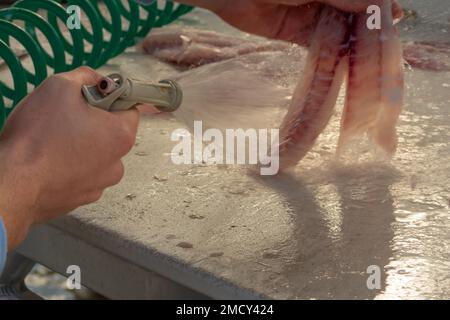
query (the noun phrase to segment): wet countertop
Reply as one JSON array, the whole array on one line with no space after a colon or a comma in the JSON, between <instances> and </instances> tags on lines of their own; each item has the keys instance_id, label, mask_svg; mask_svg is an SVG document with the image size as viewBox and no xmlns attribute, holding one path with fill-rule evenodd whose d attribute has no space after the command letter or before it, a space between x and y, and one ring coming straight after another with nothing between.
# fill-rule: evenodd
<instances>
[{"instance_id":1,"label":"wet countertop","mask_svg":"<svg viewBox=\"0 0 450 320\"><path fill-rule=\"evenodd\" d=\"M279 299L358 298L364 299L399 298L450 298L450 73L410 70L406 72L407 98L398 128L400 141L398 152L390 162L371 158L364 146L341 162L335 161L334 152L338 132L340 107L314 149L294 172L275 177L262 177L241 166L173 165L170 156L174 143L170 140L171 132L185 126L175 118L164 115L146 115L142 117L136 146L125 159L126 175L121 184L106 191L100 202L79 209L67 217L54 221L51 225L95 246L214 298L275 298ZM121 65L133 72L145 65L155 70L146 70L160 74L175 71L130 53L113 61L111 67ZM224 28L217 19L202 11L196 11L183 19L181 23ZM381 271L381 288L368 288L367 282L374 267ZM420 1L402 1L407 6L423 11ZM447 26L444 18L439 30ZM139 60L138 64L124 63Z\"/></svg>"}]
</instances>

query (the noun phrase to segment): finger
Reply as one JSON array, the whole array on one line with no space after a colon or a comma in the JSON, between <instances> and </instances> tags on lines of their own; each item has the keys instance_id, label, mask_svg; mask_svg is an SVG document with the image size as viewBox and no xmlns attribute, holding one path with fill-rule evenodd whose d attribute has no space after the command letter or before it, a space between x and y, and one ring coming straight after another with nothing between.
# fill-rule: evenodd
<instances>
[{"instance_id":1,"label":"finger","mask_svg":"<svg viewBox=\"0 0 450 320\"><path fill-rule=\"evenodd\" d=\"M68 79L73 81L73 80L81 84L88 85L94 85L104 77L91 68L86 66L83 66L68 72L59 75L63 76Z\"/></svg>"},{"instance_id":2,"label":"finger","mask_svg":"<svg viewBox=\"0 0 450 320\"><path fill-rule=\"evenodd\" d=\"M118 161L105 170L103 174L98 180L96 184L96 188L98 189L102 189L102 190L107 188L118 184L122 179L124 175L125 171L122 161Z\"/></svg>"},{"instance_id":3,"label":"finger","mask_svg":"<svg viewBox=\"0 0 450 320\"><path fill-rule=\"evenodd\" d=\"M156 114L161 113L161 111L157 109L157 108L150 104L141 104L143 105L139 105L136 107L138 111L142 114Z\"/></svg>"},{"instance_id":4,"label":"finger","mask_svg":"<svg viewBox=\"0 0 450 320\"><path fill-rule=\"evenodd\" d=\"M361 3L357 1L349 0L255 0L262 3L269 3L279 5L294 6L298 6L309 5L315 3L320 3L328 5L346 11L353 12L362 11L366 7L365 3Z\"/></svg>"},{"instance_id":5,"label":"finger","mask_svg":"<svg viewBox=\"0 0 450 320\"><path fill-rule=\"evenodd\" d=\"M317 2L306 7L304 6L289 8L284 8L285 12L282 16L284 20L277 32L273 37L274 38L291 42L304 46L308 46L311 36L315 29L318 21L318 14L320 6ZM279 10L283 10L281 7Z\"/></svg>"},{"instance_id":6,"label":"finger","mask_svg":"<svg viewBox=\"0 0 450 320\"><path fill-rule=\"evenodd\" d=\"M139 123L139 113L137 109L136 108L132 108L132 109L124 111L114 112L113 115L119 120L126 130L128 130L131 134L136 135Z\"/></svg>"},{"instance_id":7,"label":"finger","mask_svg":"<svg viewBox=\"0 0 450 320\"><path fill-rule=\"evenodd\" d=\"M399 5L397 1L394 1L392 7L393 14L393 18L396 20L401 20L403 18L404 14L402 7Z\"/></svg>"},{"instance_id":8,"label":"finger","mask_svg":"<svg viewBox=\"0 0 450 320\"><path fill-rule=\"evenodd\" d=\"M256 0L259 2L269 3L282 5L297 6L308 4L317 1L315 0Z\"/></svg>"},{"instance_id":9,"label":"finger","mask_svg":"<svg viewBox=\"0 0 450 320\"><path fill-rule=\"evenodd\" d=\"M118 127L121 129L116 132L117 146L117 150L122 154L120 155L125 155L131 150L135 143L139 122L139 111L135 108L125 111L115 112L111 114L119 121Z\"/></svg>"},{"instance_id":10,"label":"finger","mask_svg":"<svg viewBox=\"0 0 450 320\"><path fill-rule=\"evenodd\" d=\"M139 113L135 108L126 111L112 112L108 112L98 108L93 107L89 107L87 111L88 112L85 123L90 133L85 132L87 136L92 135L91 143L96 147L98 153L101 148L102 163L108 167L123 157L133 148L135 143L139 120Z\"/></svg>"},{"instance_id":11,"label":"finger","mask_svg":"<svg viewBox=\"0 0 450 320\"><path fill-rule=\"evenodd\" d=\"M101 198L103 194L103 190L99 189L100 190L95 190L91 192L87 192L81 196L79 198L77 202L77 207L84 205L87 205L96 202Z\"/></svg>"},{"instance_id":12,"label":"finger","mask_svg":"<svg viewBox=\"0 0 450 320\"><path fill-rule=\"evenodd\" d=\"M362 11L366 10L369 5L368 1L364 2L360 2L345 0L318 0L318 1L345 11L353 12ZM314 1L306 0L257 0L262 1L269 3L289 5L294 5L298 6L306 4L309 4ZM397 1L392 1L392 8L393 18L396 20L401 20L404 14L402 9L400 5L399 5ZM384 2L381 0L378 1L381 5Z\"/></svg>"}]
</instances>

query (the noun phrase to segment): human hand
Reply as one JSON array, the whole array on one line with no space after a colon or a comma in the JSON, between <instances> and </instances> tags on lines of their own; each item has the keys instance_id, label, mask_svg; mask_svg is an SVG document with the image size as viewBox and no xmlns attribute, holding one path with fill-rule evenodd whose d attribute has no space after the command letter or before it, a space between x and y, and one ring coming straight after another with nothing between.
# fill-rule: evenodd
<instances>
[{"instance_id":1,"label":"human hand","mask_svg":"<svg viewBox=\"0 0 450 320\"><path fill-rule=\"evenodd\" d=\"M374 5L382 5L385 0L255 0L258 2L262 2L269 3L286 5L295 6L310 4L314 2L317 2L332 6L341 10L349 12L361 12L366 10L369 6ZM393 7L394 15L397 15L401 13L401 9L397 2L393 0Z\"/></svg>"},{"instance_id":2,"label":"human hand","mask_svg":"<svg viewBox=\"0 0 450 320\"><path fill-rule=\"evenodd\" d=\"M355 12L365 11L368 6L375 4L381 4L384 0L321 0L317 1L313 0L179 0L179 2L200 6L213 11L225 21L231 25L243 31L269 38L289 41L302 45L308 45L310 36L315 29L318 17L320 6L324 4L336 7L344 11ZM402 11L396 0L393 3L393 14L396 19L402 17Z\"/></svg>"},{"instance_id":3,"label":"human hand","mask_svg":"<svg viewBox=\"0 0 450 320\"><path fill-rule=\"evenodd\" d=\"M89 106L80 92L83 84L95 84L100 76L89 68L83 67L73 71L52 76L47 80L17 106L8 119L0 136L0 214L3 218L8 234L10 250L23 240L30 226L41 223L72 210L82 205L97 201L101 196L105 188L117 184L125 173L121 158L128 153L134 144L139 118L137 110L111 113Z\"/></svg>"}]
</instances>

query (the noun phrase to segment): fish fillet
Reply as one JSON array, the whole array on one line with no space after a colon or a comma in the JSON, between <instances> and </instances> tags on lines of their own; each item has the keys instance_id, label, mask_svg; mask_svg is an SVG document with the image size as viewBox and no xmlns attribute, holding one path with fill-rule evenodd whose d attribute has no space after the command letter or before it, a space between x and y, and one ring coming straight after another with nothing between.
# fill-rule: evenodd
<instances>
[{"instance_id":1,"label":"fish fillet","mask_svg":"<svg viewBox=\"0 0 450 320\"><path fill-rule=\"evenodd\" d=\"M257 42L248 41L235 37L227 36L210 31L203 31L190 29L180 30L170 30L158 31L153 33L140 44L140 49L147 53L161 60L183 66L192 67L196 67L211 63L231 59L243 55L255 52L282 51L292 47L289 44L277 41Z\"/></svg>"},{"instance_id":2,"label":"fish fillet","mask_svg":"<svg viewBox=\"0 0 450 320\"><path fill-rule=\"evenodd\" d=\"M437 71L450 71L450 43L418 42L409 42L404 44L404 57L407 62L413 67L414 67L426 70Z\"/></svg>"},{"instance_id":3,"label":"fish fillet","mask_svg":"<svg viewBox=\"0 0 450 320\"><path fill-rule=\"evenodd\" d=\"M352 138L368 133L375 143L389 154L395 152L397 141L395 128L403 101L403 86L402 53L400 39L393 24L391 2L386 0L382 7L382 28L371 30L366 26L367 15L363 14L355 14L352 30L349 53L349 68L347 86L347 92L341 126L341 132L338 147L338 155Z\"/></svg>"},{"instance_id":4,"label":"fish fillet","mask_svg":"<svg viewBox=\"0 0 450 320\"><path fill-rule=\"evenodd\" d=\"M352 15L325 5L322 10L316 31L311 41L304 74L294 93L290 107L280 128L280 164L283 169L297 164L313 146L317 138L329 122L348 66L348 60L346 56L349 44L349 30L347 26Z\"/></svg>"}]
</instances>

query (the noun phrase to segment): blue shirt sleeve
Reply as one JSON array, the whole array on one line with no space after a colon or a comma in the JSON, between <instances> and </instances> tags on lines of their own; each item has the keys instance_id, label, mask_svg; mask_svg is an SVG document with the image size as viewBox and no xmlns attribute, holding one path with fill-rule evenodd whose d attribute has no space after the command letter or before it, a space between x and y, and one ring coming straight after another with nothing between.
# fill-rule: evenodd
<instances>
[{"instance_id":1,"label":"blue shirt sleeve","mask_svg":"<svg viewBox=\"0 0 450 320\"><path fill-rule=\"evenodd\" d=\"M7 240L6 229L4 225L3 221L0 216L0 276L2 273L6 262L7 254Z\"/></svg>"}]
</instances>

